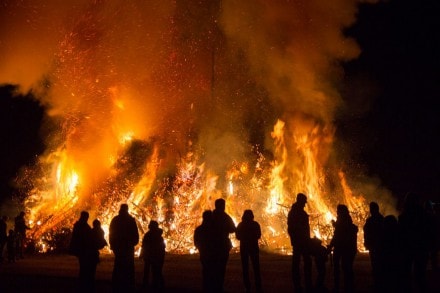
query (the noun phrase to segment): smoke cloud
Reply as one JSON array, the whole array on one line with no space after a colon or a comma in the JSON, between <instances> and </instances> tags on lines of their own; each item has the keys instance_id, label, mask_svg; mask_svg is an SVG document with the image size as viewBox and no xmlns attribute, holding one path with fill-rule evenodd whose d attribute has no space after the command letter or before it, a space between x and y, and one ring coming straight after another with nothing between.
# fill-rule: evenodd
<instances>
[{"instance_id":1,"label":"smoke cloud","mask_svg":"<svg viewBox=\"0 0 440 293\"><path fill-rule=\"evenodd\" d=\"M155 174L170 174L189 149L198 153L203 160L205 170L224 178L233 164L240 161L259 162L256 150L266 157L264 164L273 166L286 159L282 173L288 193L303 192L322 193L322 177L329 177L326 187L329 197L343 191L344 187L332 187L339 181L342 155L334 147L334 119L343 102L336 86L343 73L340 63L358 57L360 49L354 40L346 37L342 31L355 22L359 0L322 1L318 0L274 1L253 0L153 1L93 0L58 1L54 0L44 2L5 0L0 7L0 83L18 84L23 92L31 91L47 110L48 148L40 163L62 158L59 152L67 152L66 164L81 173L81 192L88 198L113 175L115 163L120 159L127 141L138 140L146 142L143 158L155 155L154 145L160 149L156 165L142 164L147 171L159 166ZM280 145L285 148L285 158L276 147L273 131L278 119L284 121L284 140ZM151 194L157 184L144 179ZM289 204L294 200L290 197L279 197L282 204ZM314 179L307 178L307 174L315 174Z\"/></svg>"}]
</instances>

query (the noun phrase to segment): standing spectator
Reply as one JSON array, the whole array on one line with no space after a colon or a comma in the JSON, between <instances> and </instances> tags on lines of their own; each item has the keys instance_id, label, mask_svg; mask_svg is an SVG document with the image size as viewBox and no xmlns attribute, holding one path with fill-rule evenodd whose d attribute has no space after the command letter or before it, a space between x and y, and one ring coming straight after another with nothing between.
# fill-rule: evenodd
<instances>
[{"instance_id":1,"label":"standing spectator","mask_svg":"<svg viewBox=\"0 0 440 293\"><path fill-rule=\"evenodd\" d=\"M213 236L213 228L212 224L213 220L213 213L209 210L205 210L202 215L202 224L198 226L195 230L194 235L194 244L199 251L201 266L202 264L202 282L203 292L214 292L213 283L214 285L214 275L213 268L214 254L213 247L214 243Z\"/></svg>"},{"instance_id":2,"label":"standing spectator","mask_svg":"<svg viewBox=\"0 0 440 293\"><path fill-rule=\"evenodd\" d=\"M383 282L384 281L380 279L383 277L382 266L382 260L383 254L381 250L382 246L383 224L384 216L380 213L379 209L379 205L375 201L369 203L370 215L367 219L365 224L363 228L364 234L364 244L365 248L369 251L370 261L372 269L374 291L378 292L382 286Z\"/></svg>"},{"instance_id":3,"label":"standing spectator","mask_svg":"<svg viewBox=\"0 0 440 293\"><path fill-rule=\"evenodd\" d=\"M4 260L3 256L5 247L7 242L7 236L8 238L7 231L7 216L3 216L0 220L0 262L1 264Z\"/></svg>"},{"instance_id":4,"label":"standing spectator","mask_svg":"<svg viewBox=\"0 0 440 293\"><path fill-rule=\"evenodd\" d=\"M15 225L14 229L16 241L16 257L21 259L24 258L24 248L26 240L26 230L30 229L26 224L25 216L25 212L21 211L15 218Z\"/></svg>"},{"instance_id":5,"label":"standing spectator","mask_svg":"<svg viewBox=\"0 0 440 293\"><path fill-rule=\"evenodd\" d=\"M397 218L393 215L388 215L384 217L383 224L382 248L382 259L383 285L380 292L398 292L398 273L400 269L399 254L400 256L399 248L398 223Z\"/></svg>"},{"instance_id":6,"label":"standing spectator","mask_svg":"<svg viewBox=\"0 0 440 293\"><path fill-rule=\"evenodd\" d=\"M353 222L346 205L339 204L337 207L337 219L335 223L335 228L333 237L328 247L329 251L334 248L333 260L334 280L334 292L339 292L340 286L340 266L344 275L344 292L354 292L354 274L353 265L357 250L357 236L358 228Z\"/></svg>"},{"instance_id":7,"label":"standing spectator","mask_svg":"<svg viewBox=\"0 0 440 293\"><path fill-rule=\"evenodd\" d=\"M254 215L252 210L245 210L242 217L242 222L239 223L236 230L236 237L240 242L240 253L242 265L243 280L244 282L246 292L249 293L251 292L251 283L249 277L249 259L251 260L254 274L255 282L255 287L257 292L262 292L260 269L259 254L259 246L258 242L261 237L261 230L260 226L258 222L254 221Z\"/></svg>"},{"instance_id":8,"label":"standing spectator","mask_svg":"<svg viewBox=\"0 0 440 293\"><path fill-rule=\"evenodd\" d=\"M215 258L214 263L214 271L215 279L214 284L216 292L223 292L223 288L224 284L226 268L229 257L229 252L232 247L232 243L229 237L229 234L234 233L236 228L234 223L232 219L225 211L225 206L226 204L224 199L220 198L215 201L215 208L213 212L213 225L214 237L213 241L214 247L214 254Z\"/></svg>"},{"instance_id":9,"label":"standing spectator","mask_svg":"<svg viewBox=\"0 0 440 293\"><path fill-rule=\"evenodd\" d=\"M14 230L10 229L8 233L7 240L7 250L8 262L10 263L14 263L16 259L16 239Z\"/></svg>"},{"instance_id":10,"label":"standing spectator","mask_svg":"<svg viewBox=\"0 0 440 293\"><path fill-rule=\"evenodd\" d=\"M79 219L73 226L72 236L69 248L70 253L78 258L79 264L79 283L78 292L94 292L94 281L98 257L95 253L94 245L92 235L92 229L88 223L89 213L86 211L82 211Z\"/></svg>"},{"instance_id":11,"label":"standing spectator","mask_svg":"<svg viewBox=\"0 0 440 293\"><path fill-rule=\"evenodd\" d=\"M435 209L435 204L429 200L425 202L425 207L427 214L430 227L429 235L431 235L429 243L429 261L431 265L431 269L435 271L439 270L438 257L438 253L440 249L440 214Z\"/></svg>"},{"instance_id":12,"label":"standing spectator","mask_svg":"<svg viewBox=\"0 0 440 293\"><path fill-rule=\"evenodd\" d=\"M112 280L113 292L135 292L135 280L134 249L139 241L139 235L137 225L135 219L128 213L128 204L121 204L119 214L113 218L110 224L109 235L110 248L113 252L115 256L114 265L112 276Z\"/></svg>"},{"instance_id":13,"label":"standing spectator","mask_svg":"<svg viewBox=\"0 0 440 293\"><path fill-rule=\"evenodd\" d=\"M165 244L164 240L162 236L163 230L159 228L158 222L151 220L148 226L149 230L146 232L143 238L142 245L141 258L143 258L144 264L144 271L143 282L144 288L148 290L149 286L149 273L151 268L152 276L152 284L151 286L152 292L162 292L164 289L164 280L162 272L165 256Z\"/></svg>"},{"instance_id":14,"label":"standing spectator","mask_svg":"<svg viewBox=\"0 0 440 293\"><path fill-rule=\"evenodd\" d=\"M405 198L403 210L398 217L398 225L401 247L401 274L400 276L402 288L400 288L399 292L408 292L412 291L412 280L415 279L415 284L419 292L426 292L427 286L426 274L428 261L430 236L430 226L427 213L420 202L417 194L413 193L408 193Z\"/></svg>"},{"instance_id":15,"label":"standing spectator","mask_svg":"<svg viewBox=\"0 0 440 293\"><path fill-rule=\"evenodd\" d=\"M295 292L302 292L303 288L301 285L301 281L300 266L301 258L303 259L305 284L305 288L308 293L312 290L311 259L310 250L310 232L309 217L304 209L307 202L307 198L305 194L301 193L297 193L296 201L292 206L288 214L287 225L288 223L288 232L293 250L292 263L292 277Z\"/></svg>"},{"instance_id":16,"label":"standing spectator","mask_svg":"<svg viewBox=\"0 0 440 293\"><path fill-rule=\"evenodd\" d=\"M94 246L95 254L97 257L99 263L99 250L103 249L104 247L108 245L108 244L105 238L105 233L101 226L101 222L97 219L95 219L92 224L93 224L92 230L92 234Z\"/></svg>"}]
</instances>

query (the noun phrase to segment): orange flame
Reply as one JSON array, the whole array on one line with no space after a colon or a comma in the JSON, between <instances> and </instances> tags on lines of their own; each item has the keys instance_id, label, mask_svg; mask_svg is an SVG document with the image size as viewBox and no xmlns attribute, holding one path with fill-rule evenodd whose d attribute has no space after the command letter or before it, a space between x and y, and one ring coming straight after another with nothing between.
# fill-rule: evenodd
<instances>
[{"instance_id":1,"label":"orange flame","mask_svg":"<svg viewBox=\"0 0 440 293\"><path fill-rule=\"evenodd\" d=\"M360 226L366 215L365 193L358 187L353 191L349 168L344 167L344 155L334 147L335 136L334 115L343 100L333 85L340 70L337 62L354 58L360 53L356 43L342 34L340 30L354 23L358 1L275 1L269 5L264 1L136 1L92 1L76 0L37 5L30 1L8 2L0 11L9 24L0 34L0 54L5 69L0 70L0 81L14 82L35 93L37 99L47 108L46 151L32 167L24 168L18 179L22 192L28 194L24 204L33 223L32 236L47 249L43 238L73 224L81 210L87 210L106 227L122 203L128 203L142 233L151 219L158 220L164 230L168 251L193 252L192 233L200 221L203 210L212 209L214 200L219 197L226 198L228 211L237 223L245 209L252 209L263 229L262 246L283 251L289 250L290 244L286 231L286 215L298 191L309 195L308 211L313 234L327 241L332 233L331 221L338 203L346 203ZM29 68L27 75L14 68Z\"/></svg>"}]
</instances>

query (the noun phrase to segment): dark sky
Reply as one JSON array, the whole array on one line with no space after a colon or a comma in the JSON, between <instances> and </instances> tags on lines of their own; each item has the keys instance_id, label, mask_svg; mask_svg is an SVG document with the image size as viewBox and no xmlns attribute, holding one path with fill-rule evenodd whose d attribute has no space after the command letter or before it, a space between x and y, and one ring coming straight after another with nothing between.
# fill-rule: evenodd
<instances>
[{"instance_id":1,"label":"dark sky","mask_svg":"<svg viewBox=\"0 0 440 293\"><path fill-rule=\"evenodd\" d=\"M355 111L348 121L351 126L340 127L344 135L356 137L359 161L367 164L369 174L379 176L385 186L392 190L393 194L400 198L409 191L416 192L425 198L440 202L440 143L438 137L440 133L440 35L438 31L440 23L437 13L440 7L438 1L418 1L398 0L371 5L364 5L360 11L358 23L347 32L356 38L362 50L360 58L346 65L346 75L345 84L352 103L366 104L365 98L371 103L368 111L364 113ZM370 84L368 91L362 84ZM368 97L364 98L362 91L366 91Z\"/></svg>"},{"instance_id":2,"label":"dark sky","mask_svg":"<svg viewBox=\"0 0 440 293\"><path fill-rule=\"evenodd\" d=\"M44 146L39 134L40 125L44 112L37 102L29 96L18 96L14 98L11 94L14 90L14 86L2 86L0 89L0 135L1 139L0 158L0 199L11 198L13 191L10 181L15 177L20 167L26 165L31 165L39 153L44 150Z\"/></svg>"},{"instance_id":3,"label":"dark sky","mask_svg":"<svg viewBox=\"0 0 440 293\"><path fill-rule=\"evenodd\" d=\"M440 132L440 108L438 100L440 96L440 36L438 32L440 21L436 14L440 10L437 1L420 1L397 0L383 2L373 5L361 5L357 23L345 33L354 37L358 42L362 50L359 58L344 65L345 77L341 91L347 106L340 116L338 122L338 134L346 140L353 150L353 160L363 167L368 175L381 178L383 185L390 189L395 196L402 197L407 191L413 191L440 203L440 144L437 137ZM30 164L44 148L38 134L39 124L43 116L43 110L35 102L25 97L11 99L9 92L10 88L3 86L0 90L0 136L2 140L0 152L0 198L10 197L12 190L8 185L8 181L15 176L20 166Z\"/></svg>"}]
</instances>

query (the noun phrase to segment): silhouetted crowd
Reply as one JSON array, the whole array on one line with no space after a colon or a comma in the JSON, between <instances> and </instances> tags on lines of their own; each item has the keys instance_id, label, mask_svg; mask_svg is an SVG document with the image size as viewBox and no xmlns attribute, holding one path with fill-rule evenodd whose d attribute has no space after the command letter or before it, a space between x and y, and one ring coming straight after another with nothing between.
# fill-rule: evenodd
<instances>
[{"instance_id":1,"label":"silhouetted crowd","mask_svg":"<svg viewBox=\"0 0 440 293\"><path fill-rule=\"evenodd\" d=\"M6 247L7 262L13 263L20 259L24 259L24 253L26 238L26 230L30 229L26 224L25 216L25 212L20 212L14 219L14 229L7 230L7 225L8 217L4 216L0 218L0 263L5 262L4 253Z\"/></svg>"},{"instance_id":2,"label":"silhouetted crowd","mask_svg":"<svg viewBox=\"0 0 440 293\"><path fill-rule=\"evenodd\" d=\"M427 283L427 270L430 263L432 270L438 270L438 253L440 246L440 216L435 212L433 203L429 200L422 204L415 193L408 193L405 198L403 210L397 217L390 215L383 216L379 210L379 205L375 202L370 202L370 215L364 226L364 245L369 252L374 282L374 292L428 292Z\"/></svg>"},{"instance_id":3,"label":"silhouetted crowd","mask_svg":"<svg viewBox=\"0 0 440 293\"><path fill-rule=\"evenodd\" d=\"M438 255L440 247L440 215L436 213L432 202L428 201L423 204L415 193L408 193L405 198L403 210L398 216L390 215L383 216L380 212L379 206L375 201L369 203L370 215L363 226L364 238L364 245L369 253L374 284L371 292L428 292L427 281L427 270L430 262L432 270L438 270ZM288 214L288 231L293 249L292 268L292 276L294 288L294 292L328 292L328 288L323 287L326 270L325 262L331 257L333 273L333 285L332 292L356 292L355 283L355 274L353 266L357 251L357 241L358 227L354 225L347 206L342 204L337 204L337 219L333 222L334 230L333 236L328 246L324 248L319 239L310 238L310 231L308 215L304 210L307 200L306 195L299 193ZM314 285L311 276L311 270L313 257L317 272L317 279ZM304 282L301 282L300 263L303 262ZM341 286L341 271L343 281Z\"/></svg>"},{"instance_id":4,"label":"silhouetted crowd","mask_svg":"<svg viewBox=\"0 0 440 293\"><path fill-rule=\"evenodd\" d=\"M416 194L410 192L405 198L403 210L397 217L393 215L381 215L379 204L373 201L369 203L370 214L363 225L364 245L369 252L373 282L372 292L428 292L427 281L427 269L430 264L432 270L439 270L438 257L440 246L440 216L431 200L422 204ZM359 229L353 222L347 205L341 204L336 205L337 218L333 223L333 235L327 247L318 237L311 237L309 216L305 210L308 196L299 192L287 215L287 230L292 246L292 264L291 269L294 292L343 292L356 292L355 273L353 266L358 250L358 235ZM263 292L260 268L260 248L261 228L250 209L244 211L240 223L236 226L232 219L226 212L226 201L220 198L215 201L215 210L205 210L202 215L202 222L194 231L194 244L199 253L202 270L202 292L217 293L224 292L225 273L232 245L230 235L234 233L236 238L240 243L239 248L242 267L242 277L245 292ZM109 244L105 238L105 234L98 219L93 220L91 228L88 223L89 215L88 211L82 211L79 218L74 224L68 252L77 257L79 265L78 292L95 292L95 276L101 249L108 245L114 255L114 264L112 276L112 292L135 292L135 248L139 241L139 233L135 219L129 213L127 204L122 204L118 214L111 221L109 228ZM165 288L165 279L162 272L166 254L166 245L158 222L152 219L142 240L140 257L144 263L142 292L163 292ZM11 264L22 257L28 227L24 218L25 213L21 212L14 218L15 228L7 231L7 217L0 218L0 261L4 262L4 250L8 260ZM330 260L333 276L332 288L326 288L326 265ZM312 281L312 269L315 265L316 279ZM250 277L250 267L252 267L253 283Z\"/></svg>"}]
</instances>

